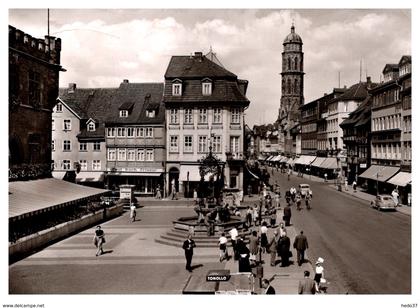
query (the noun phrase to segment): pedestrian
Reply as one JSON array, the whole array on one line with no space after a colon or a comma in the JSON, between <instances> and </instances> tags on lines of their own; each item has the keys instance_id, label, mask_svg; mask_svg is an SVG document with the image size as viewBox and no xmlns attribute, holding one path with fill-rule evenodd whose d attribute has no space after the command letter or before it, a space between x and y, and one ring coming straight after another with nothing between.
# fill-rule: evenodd
<instances>
[{"instance_id":1,"label":"pedestrian","mask_svg":"<svg viewBox=\"0 0 420 308\"><path fill-rule=\"evenodd\" d=\"M285 222L285 224L286 226L290 226L290 222L292 214L291 211L290 205L288 204L287 204L283 211L283 219Z\"/></svg>"},{"instance_id":2,"label":"pedestrian","mask_svg":"<svg viewBox=\"0 0 420 308\"><path fill-rule=\"evenodd\" d=\"M344 184L345 186L345 191L348 191L348 181L346 177Z\"/></svg>"},{"instance_id":3,"label":"pedestrian","mask_svg":"<svg viewBox=\"0 0 420 308\"><path fill-rule=\"evenodd\" d=\"M308 249L308 242L306 237L303 233L303 231L301 231L299 235L296 236L294 242L293 247L296 249L297 253L297 260L299 267L305 260L305 250Z\"/></svg>"},{"instance_id":4,"label":"pedestrian","mask_svg":"<svg viewBox=\"0 0 420 308\"><path fill-rule=\"evenodd\" d=\"M97 248L96 256L98 256L104 253L103 249L103 245L106 241L105 240L105 234L100 225L99 225L96 227L94 239L94 244Z\"/></svg>"},{"instance_id":5,"label":"pedestrian","mask_svg":"<svg viewBox=\"0 0 420 308\"><path fill-rule=\"evenodd\" d=\"M357 182L355 181L354 180L352 185L353 187L353 191L354 193L358 190L356 190L357 186Z\"/></svg>"},{"instance_id":6,"label":"pedestrian","mask_svg":"<svg viewBox=\"0 0 420 308\"><path fill-rule=\"evenodd\" d=\"M173 179L171 183L171 190L172 196L172 200L176 199L177 195L176 194L176 190L175 179Z\"/></svg>"},{"instance_id":7,"label":"pedestrian","mask_svg":"<svg viewBox=\"0 0 420 308\"><path fill-rule=\"evenodd\" d=\"M392 193L391 196L392 194L392 198L396 207L398 206L399 202L399 197L398 188L395 188Z\"/></svg>"},{"instance_id":8,"label":"pedestrian","mask_svg":"<svg viewBox=\"0 0 420 308\"><path fill-rule=\"evenodd\" d=\"M324 260L323 258L319 257L317 261L316 260L315 275L314 279L315 283L315 288L317 293L320 293L320 284L322 279L324 279L324 270L323 266Z\"/></svg>"},{"instance_id":9,"label":"pedestrian","mask_svg":"<svg viewBox=\"0 0 420 308\"><path fill-rule=\"evenodd\" d=\"M266 183L263 183L263 187L262 192L263 198L266 198L267 194L267 188L265 184Z\"/></svg>"},{"instance_id":10,"label":"pedestrian","mask_svg":"<svg viewBox=\"0 0 420 308\"><path fill-rule=\"evenodd\" d=\"M238 232L236 228L234 226L229 232L229 233L231 237L231 243L233 251L234 259L234 260L238 260L238 256L236 246L237 242Z\"/></svg>"},{"instance_id":11,"label":"pedestrian","mask_svg":"<svg viewBox=\"0 0 420 308\"><path fill-rule=\"evenodd\" d=\"M247 226L249 229L252 225L252 218L253 210L249 205L247 208L246 215Z\"/></svg>"},{"instance_id":12,"label":"pedestrian","mask_svg":"<svg viewBox=\"0 0 420 308\"><path fill-rule=\"evenodd\" d=\"M299 281L298 290L298 294L315 294L316 289L315 284L315 282L311 279L309 278L310 274L309 271L305 270L304 273L304 277L303 279Z\"/></svg>"},{"instance_id":13,"label":"pedestrian","mask_svg":"<svg viewBox=\"0 0 420 308\"><path fill-rule=\"evenodd\" d=\"M287 231L284 225L284 223L280 223L279 229L279 233L282 238L284 236L287 235Z\"/></svg>"},{"instance_id":14,"label":"pedestrian","mask_svg":"<svg viewBox=\"0 0 420 308\"><path fill-rule=\"evenodd\" d=\"M274 228L276 224L276 219L277 217L276 210L275 208L271 210L270 220L270 224L272 228Z\"/></svg>"},{"instance_id":15,"label":"pedestrian","mask_svg":"<svg viewBox=\"0 0 420 308\"><path fill-rule=\"evenodd\" d=\"M160 185L158 183L156 190L156 197L155 195L156 199L160 199L162 198L161 193Z\"/></svg>"},{"instance_id":16,"label":"pedestrian","mask_svg":"<svg viewBox=\"0 0 420 308\"><path fill-rule=\"evenodd\" d=\"M197 204L198 204L198 194L196 189L193 190L193 195L194 203Z\"/></svg>"},{"instance_id":17,"label":"pedestrian","mask_svg":"<svg viewBox=\"0 0 420 308\"><path fill-rule=\"evenodd\" d=\"M267 279L263 279L262 282L262 286L264 290L262 294L266 294L271 295L276 294L275 290L270 284L269 280Z\"/></svg>"},{"instance_id":18,"label":"pedestrian","mask_svg":"<svg viewBox=\"0 0 420 308\"><path fill-rule=\"evenodd\" d=\"M275 200L275 206L277 209L281 209L280 202L280 196L278 192L276 192L274 200Z\"/></svg>"},{"instance_id":19,"label":"pedestrian","mask_svg":"<svg viewBox=\"0 0 420 308\"><path fill-rule=\"evenodd\" d=\"M289 266L290 262L289 259L291 255L290 246L290 238L289 238L286 233L285 235L281 236L279 241L278 248L278 252L281 258L281 267L285 267Z\"/></svg>"},{"instance_id":20,"label":"pedestrian","mask_svg":"<svg viewBox=\"0 0 420 308\"><path fill-rule=\"evenodd\" d=\"M277 246L279 239L278 233L277 230L275 230L273 236L268 245L268 249L270 253L271 258L270 259L270 264L271 266L275 266L277 251Z\"/></svg>"},{"instance_id":21,"label":"pedestrian","mask_svg":"<svg viewBox=\"0 0 420 308\"><path fill-rule=\"evenodd\" d=\"M134 203L131 203L130 208L130 218L131 222L135 222L136 218L136 207Z\"/></svg>"},{"instance_id":22,"label":"pedestrian","mask_svg":"<svg viewBox=\"0 0 420 308\"><path fill-rule=\"evenodd\" d=\"M305 197L306 208L309 210L311 209L311 195L309 191L307 191Z\"/></svg>"},{"instance_id":23,"label":"pedestrian","mask_svg":"<svg viewBox=\"0 0 420 308\"><path fill-rule=\"evenodd\" d=\"M267 224L264 220L264 222L262 222L262 227L261 225L260 232L261 244L262 252L265 252L267 248L268 244L267 231L268 233Z\"/></svg>"},{"instance_id":24,"label":"pedestrian","mask_svg":"<svg viewBox=\"0 0 420 308\"><path fill-rule=\"evenodd\" d=\"M249 184L247 187L247 189L248 197L252 197L252 186Z\"/></svg>"},{"instance_id":25,"label":"pedestrian","mask_svg":"<svg viewBox=\"0 0 420 308\"><path fill-rule=\"evenodd\" d=\"M254 222L254 225L257 226L258 220L258 214L259 216L258 210L258 206L255 204L254 203L253 211L252 215L254 216L252 217Z\"/></svg>"},{"instance_id":26,"label":"pedestrian","mask_svg":"<svg viewBox=\"0 0 420 308\"><path fill-rule=\"evenodd\" d=\"M192 263L193 251L194 247L196 247L196 245L193 239L191 234L189 234L187 240L184 241L182 248L183 248L185 252L186 264L186 270L189 270L187 271L192 272L191 261Z\"/></svg>"},{"instance_id":27,"label":"pedestrian","mask_svg":"<svg viewBox=\"0 0 420 308\"><path fill-rule=\"evenodd\" d=\"M328 175L326 172L324 175L324 181L327 182L328 182Z\"/></svg>"},{"instance_id":28,"label":"pedestrian","mask_svg":"<svg viewBox=\"0 0 420 308\"><path fill-rule=\"evenodd\" d=\"M259 249L259 243L257 231L253 230L250 239L249 250L250 248L250 261L255 265L257 260L257 256Z\"/></svg>"},{"instance_id":29,"label":"pedestrian","mask_svg":"<svg viewBox=\"0 0 420 308\"><path fill-rule=\"evenodd\" d=\"M220 238L219 239L219 243L220 257L220 261L221 263L224 259L228 259L227 243L228 241L226 237L225 238L225 233L222 233Z\"/></svg>"},{"instance_id":30,"label":"pedestrian","mask_svg":"<svg viewBox=\"0 0 420 308\"><path fill-rule=\"evenodd\" d=\"M301 208L301 195L302 194L298 193L296 195L296 200L297 210L299 210L300 212Z\"/></svg>"},{"instance_id":31,"label":"pedestrian","mask_svg":"<svg viewBox=\"0 0 420 308\"><path fill-rule=\"evenodd\" d=\"M238 271L241 272L251 272L250 259L250 251L244 242L242 238L238 238L237 246L238 256L239 257L238 262Z\"/></svg>"}]
</instances>

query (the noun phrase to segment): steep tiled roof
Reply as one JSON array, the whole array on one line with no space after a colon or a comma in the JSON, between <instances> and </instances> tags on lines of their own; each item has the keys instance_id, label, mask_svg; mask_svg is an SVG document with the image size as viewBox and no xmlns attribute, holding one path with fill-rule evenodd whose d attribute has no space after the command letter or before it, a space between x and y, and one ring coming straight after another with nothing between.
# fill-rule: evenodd
<instances>
[{"instance_id":1,"label":"steep tiled roof","mask_svg":"<svg viewBox=\"0 0 420 308\"><path fill-rule=\"evenodd\" d=\"M370 95L365 98L365 99L360 105L357 109L350 113L349 117L343 121L340 125L341 127L345 126L350 125L358 126L366 124L370 120L371 114L370 116L371 108L370 110L372 100Z\"/></svg>"},{"instance_id":2,"label":"steep tiled roof","mask_svg":"<svg viewBox=\"0 0 420 308\"><path fill-rule=\"evenodd\" d=\"M229 77L236 78L237 76L204 56L200 55L195 55L193 56L172 56L169 64L165 74L165 79L180 78L180 79L187 78L196 78L207 77L211 78L220 77Z\"/></svg>"},{"instance_id":3,"label":"steep tiled roof","mask_svg":"<svg viewBox=\"0 0 420 308\"><path fill-rule=\"evenodd\" d=\"M376 83L360 82L358 83L353 85L342 94L333 100L331 101L345 101L352 100L359 101L363 100L367 97L368 93L368 90L376 86Z\"/></svg>"}]
</instances>

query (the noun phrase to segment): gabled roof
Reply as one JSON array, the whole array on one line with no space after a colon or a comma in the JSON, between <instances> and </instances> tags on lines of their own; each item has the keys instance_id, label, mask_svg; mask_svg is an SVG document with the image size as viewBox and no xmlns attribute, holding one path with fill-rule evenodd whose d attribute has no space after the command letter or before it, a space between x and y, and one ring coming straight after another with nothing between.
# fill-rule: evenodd
<instances>
[{"instance_id":1,"label":"gabled roof","mask_svg":"<svg viewBox=\"0 0 420 308\"><path fill-rule=\"evenodd\" d=\"M201 55L201 53L197 53L193 56L172 56L165 74L165 79L169 79L178 78L182 79L187 78L204 78L202 77L215 78L226 77L237 78L237 76L204 56Z\"/></svg>"},{"instance_id":2,"label":"gabled roof","mask_svg":"<svg viewBox=\"0 0 420 308\"><path fill-rule=\"evenodd\" d=\"M383 74L390 71L398 71L398 68L399 70L398 64L386 64L382 72Z\"/></svg>"},{"instance_id":3,"label":"gabled roof","mask_svg":"<svg viewBox=\"0 0 420 308\"><path fill-rule=\"evenodd\" d=\"M411 63L411 55L403 55L400 60L398 64L399 66L404 63Z\"/></svg>"},{"instance_id":4,"label":"gabled roof","mask_svg":"<svg viewBox=\"0 0 420 308\"><path fill-rule=\"evenodd\" d=\"M343 121L340 125L341 127L349 125L360 126L366 124L369 120L370 122L371 114L371 106L372 100L370 95L365 98L365 99L360 105L357 109L350 113L348 118Z\"/></svg>"},{"instance_id":5,"label":"gabled roof","mask_svg":"<svg viewBox=\"0 0 420 308\"><path fill-rule=\"evenodd\" d=\"M347 101L352 100L359 101L363 100L367 97L368 93L368 90L376 86L377 85L376 83L360 82L358 83L353 85L343 93L343 94L332 100L332 102L339 101Z\"/></svg>"}]
</instances>

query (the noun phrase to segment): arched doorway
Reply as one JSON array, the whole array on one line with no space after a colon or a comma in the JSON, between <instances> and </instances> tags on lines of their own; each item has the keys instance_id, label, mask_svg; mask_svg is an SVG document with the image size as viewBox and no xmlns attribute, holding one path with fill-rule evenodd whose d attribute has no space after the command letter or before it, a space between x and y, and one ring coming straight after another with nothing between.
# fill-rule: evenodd
<instances>
[{"instance_id":1,"label":"arched doorway","mask_svg":"<svg viewBox=\"0 0 420 308\"><path fill-rule=\"evenodd\" d=\"M178 168L174 167L173 167L169 169L169 179L168 188L169 194L171 194L174 188L177 193L179 190L179 174L180 172Z\"/></svg>"}]
</instances>

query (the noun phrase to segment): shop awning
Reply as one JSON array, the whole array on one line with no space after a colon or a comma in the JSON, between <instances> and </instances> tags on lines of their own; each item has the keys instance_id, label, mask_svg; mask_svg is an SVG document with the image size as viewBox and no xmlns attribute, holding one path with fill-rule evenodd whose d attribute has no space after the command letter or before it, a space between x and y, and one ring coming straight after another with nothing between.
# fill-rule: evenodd
<instances>
[{"instance_id":1,"label":"shop awning","mask_svg":"<svg viewBox=\"0 0 420 308\"><path fill-rule=\"evenodd\" d=\"M271 161L271 159L275 156L270 155L272 156L270 156L265 160L267 161Z\"/></svg>"},{"instance_id":2,"label":"shop awning","mask_svg":"<svg viewBox=\"0 0 420 308\"><path fill-rule=\"evenodd\" d=\"M318 167L327 159L324 157L318 157L312 162L311 166L314 167Z\"/></svg>"},{"instance_id":3,"label":"shop awning","mask_svg":"<svg viewBox=\"0 0 420 308\"><path fill-rule=\"evenodd\" d=\"M104 174L102 171L96 172L84 172L82 171L76 175L76 181L79 182L102 182L104 179Z\"/></svg>"},{"instance_id":4,"label":"shop awning","mask_svg":"<svg viewBox=\"0 0 420 308\"><path fill-rule=\"evenodd\" d=\"M328 157L320 164L319 168L326 169L337 169L338 167L337 160L336 158Z\"/></svg>"},{"instance_id":5,"label":"shop awning","mask_svg":"<svg viewBox=\"0 0 420 308\"><path fill-rule=\"evenodd\" d=\"M199 182L201 179L199 171L199 166L197 165L181 165L179 179L180 181L184 181ZM204 181L208 181L211 175L212 174L207 174L204 179L206 180Z\"/></svg>"},{"instance_id":6,"label":"shop awning","mask_svg":"<svg viewBox=\"0 0 420 308\"><path fill-rule=\"evenodd\" d=\"M274 157L271 161L273 162L277 162L281 160L281 155L278 155Z\"/></svg>"},{"instance_id":7,"label":"shop awning","mask_svg":"<svg viewBox=\"0 0 420 308\"><path fill-rule=\"evenodd\" d=\"M389 183L393 184L397 186L405 187L406 185L411 184L411 173L399 171L401 172L398 173L387 181Z\"/></svg>"},{"instance_id":8,"label":"shop awning","mask_svg":"<svg viewBox=\"0 0 420 308\"><path fill-rule=\"evenodd\" d=\"M293 159L294 158L289 158L287 162L287 164L292 165L294 165L295 161L299 158Z\"/></svg>"},{"instance_id":9,"label":"shop awning","mask_svg":"<svg viewBox=\"0 0 420 308\"><path fill-rule=\"evenodd\" d=\"M371 165L366 171L359 176L359 177L368 179L377 180L381 182L385 182L389 179L399 171L399 167L386 166L378 165Z\"/></svg>"},{"instance_id":10,"label":"shop awning","mask_svg":"<svg viewBox=\"0 0 420 308\"><path fill-rule=\"evenodd\" d=\"M299 157L295 162L295 164L306 165L308 165L316 159L316 156L303 155Z\"/></svg>"},{"instance_id":11,"label":"shop awning","mask_svg":"<svg viewBox=\"0 0 420 308\"><path fill-rule=\"evenodd\" d=\"M109 174L109 176L141 176L146 177L144 176L153 177L158 177L163 173L161 172L128 172L123 171L119 172L114 172Z\"/></svg>"},{"instance_id":12,"label":"shop awning","mask_svg":"<svg viewBox=\"0 0 420 308\"><path fill-rule=\"evenodd\" d=\"M25 181L9 182L9 219L21 216L31 215L36 212L45 211L52 208L56 208L78 200L97 195L101 195L107 192L106 190L88 187L71 183L53 178L44 179L29 181Z\"/></svg>"}]
</instances>

